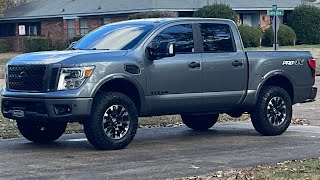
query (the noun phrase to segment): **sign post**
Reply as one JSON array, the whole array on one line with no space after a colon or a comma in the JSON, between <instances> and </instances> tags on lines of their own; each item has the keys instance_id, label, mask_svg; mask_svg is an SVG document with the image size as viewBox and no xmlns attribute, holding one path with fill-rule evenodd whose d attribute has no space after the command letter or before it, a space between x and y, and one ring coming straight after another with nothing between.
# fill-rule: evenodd
<instances>
[{"instance_id":1,"label":"sign post","mask_svg":"<svg viewBox=\"0 0 320 180\"><path fill-rule=\"evenodd\" d=\"M277 9L277 5L273 5L272 8L272 10L268 10L267 13L269 16L273 16L272 26L274 33L274 41L273 48L275 51L279 49L278 38L278 32L280 24L280 21L279 16L283 16L284 14L284 10L281 10Z\"/></svg>"}]
</instances>

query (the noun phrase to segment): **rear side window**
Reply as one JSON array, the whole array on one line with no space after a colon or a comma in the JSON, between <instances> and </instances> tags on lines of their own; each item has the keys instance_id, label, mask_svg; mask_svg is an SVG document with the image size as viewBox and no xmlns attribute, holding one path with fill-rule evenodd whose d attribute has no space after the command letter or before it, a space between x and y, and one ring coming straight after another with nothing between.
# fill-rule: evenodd
<instances>
[{"instance_id":1,"label":"rear side window","mask_svg":"<svg viewBox=\"0 0 320 180\"><path fill-rule=\"evenodd\" d=\"M175 44L175 47L176 53L189 53L194 52L194 43L192 25L188 24L182 24L180 25L176 25L169 27L165 29L161 32L152 40L151 45L153 46L157 46L161 42L171 42Z\"/></svg>"},{"instance_id":2,"label":"rear side window","mask_svg":"<svg viewBox=\"0 0 320 180\"><path fill-rule=\"evenodd\" d=\"M204 24L200 24L201 32L203 39L203 47L205 52L235 52L236 50L234 42L231 31L231 30L229 26L230 25L222 24L202 23Z\"/></svg>"}]
</instances>

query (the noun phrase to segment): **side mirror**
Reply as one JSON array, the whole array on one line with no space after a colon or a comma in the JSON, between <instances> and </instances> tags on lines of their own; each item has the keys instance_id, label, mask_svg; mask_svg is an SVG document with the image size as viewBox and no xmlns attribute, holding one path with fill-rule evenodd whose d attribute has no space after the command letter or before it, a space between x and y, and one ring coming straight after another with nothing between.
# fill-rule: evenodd
<instances>
[{"instance_id":1,"label":"side mirror","mask_svg":"<svg viewBox=\"0 0 320 180\"><path fill-rule=\"evenodd\" d=\"M162 42L157 46L159 47L152 48L154 47L149 47L147 48L148 54L150 60L155 60L161 58L167 57L171 57L175 56L175 47L174 43L170 42Z\"/></svg>"},{"instance_id":2,"label":"side mirror","mask_svg":"<svg viewBox=\"0 0 320 180\"><path fill-rule=\"evenodd\" d=\"M72 49L78 42L79 41L74 41L73 43L72 41L68 47L68 49Z\"/></svg>"}]
</instances>

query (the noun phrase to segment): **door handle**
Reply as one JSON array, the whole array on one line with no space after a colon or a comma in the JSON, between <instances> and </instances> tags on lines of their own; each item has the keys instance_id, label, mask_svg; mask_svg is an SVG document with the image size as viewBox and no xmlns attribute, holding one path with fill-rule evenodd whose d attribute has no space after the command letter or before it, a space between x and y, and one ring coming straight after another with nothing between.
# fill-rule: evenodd
<instances>
[{"instance_id":1,"label":"door handle","mask_svg":"<svg viewBox=\"0 0 320 180\"><path fill-rule=\"evenodd\" d=\"M188 66L193 69L200 68L201 68L201 63L199 62L192 62L188 63Z\"/></svg>"},{"instance_id":2,"label":"door handle","mask_svg":"<svg viewBox=\"0 0 320 180\"><path fill-rule=\"evenodd\" d=\"M236 67L244 65L243 64L243 62L238 60L236 60L232 62L232 65Z\"/></svg>"}]
</instances>

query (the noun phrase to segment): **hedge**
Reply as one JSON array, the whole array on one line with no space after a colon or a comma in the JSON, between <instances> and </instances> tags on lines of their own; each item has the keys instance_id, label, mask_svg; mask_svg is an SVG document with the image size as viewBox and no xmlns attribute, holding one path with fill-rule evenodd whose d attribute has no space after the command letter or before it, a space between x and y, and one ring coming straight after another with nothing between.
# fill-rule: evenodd
<instances>
[{"instance_id":1,"label":"hedge","mask_svg":"<svg viewBox=\"0 0 320 180\"><path fill-rule=\"evenodd\" d=\"M11 50L11 49L10 45L8 41L3 39L0 39L0 53L10 52Z\"/></svg>"},{"instance_id":2,"label":"hedge","mask_svg":"<svg viewBox=\"0 0 320 180\"><path fill-rule=\"evenodd\" d=\"M33 37L29 36L31 37L26 37L24 45L25 52L33 52L44 51L48 51L52 49L51 46L51 39L47 37Z\"/></svg>"},{"instance_id":3,"label":"hedge","mask_svg":"<svg viewBox=\"0 0 320 180\"><path fill-rule=\"evenodd\" d=\"M313 6L305 4L304 4L295 8L291 14L289 20L289 24L297 34L298 43L301 44L320 44L320 8Z\"/></svg>"},{"instance_id":4,"label":"hedge","mask_svg":"<svg viewBox=\"0 0 320 180\"><path fill-rule=\"evenodd\" d=\"M134 19L138 19L155 18L162 18L177 17L177 13L176 12L168 11L150 11L146 12L143 12L135 14L129 15L129 19L131 20Z\"/></svg>"},{"instance_id":5,"label":"hedge","mask_svg":"<svg viewBox=\"0 0 320 180\"><path fill-rule=\"evenodd\" d=\"M215 3L216 4L209 5L199 9L199 10L195 12L193 16L195 17L210 18L217 18L230 19L234 21L235 22L237 22L237 16L234 10L228 5L227 4Z\"/></svg>"},{"instance_id":6,"label":"hedge","mask_svg":"<svg viewBox=\"0 0 320 180\"><path fill-rule=\"evenodd\" d=\"M280 25L278 33L278 42L280 46L291 46L295 45L297 37L296 34L293 29L286 25ZM265 32L262 40L262 44L263 46L272 47L274 42L274 32L272 28L270 26Z\"/></svg>"},{"instance_id":7,"label":"hedge","mask_svg":"<svg viewBox=\"0 0 320 180\"><path fill-rule=\"evenodd\" d=\"M258 47L260 46L260 42L262 34L262 32L259 28L255 27L253 27L245 25L241 25L240 27L239 25L239 30L241 35L244 46L245 47Z\"/></svg>"}]
</instances>

